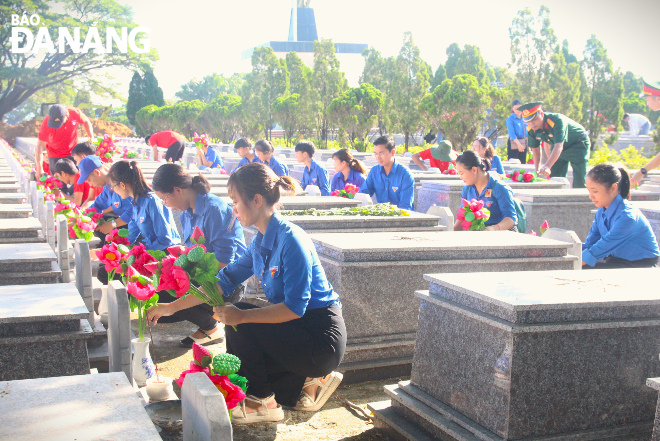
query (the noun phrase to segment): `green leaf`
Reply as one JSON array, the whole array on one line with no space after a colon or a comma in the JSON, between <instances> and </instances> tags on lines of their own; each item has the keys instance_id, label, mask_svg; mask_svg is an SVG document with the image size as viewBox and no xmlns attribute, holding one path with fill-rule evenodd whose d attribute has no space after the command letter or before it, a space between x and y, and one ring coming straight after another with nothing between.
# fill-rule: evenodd
<instances>
[{"instance_id":1,"label":"green leaf","mask_svg":"<svg viewBox=\"0 0 660 441\"><path fill-rule=\"evenodd\" d=\"M181 254L174 262L174 265L184 268L187 266L189 262L188 258L185 254Z\"/></svg>"},{"instance_id":2,"label":"green leaf","mask_svg":"<svg viewBox=\"0 0 660 441\"><path fill-rule=\"evenodd\" d=\"M474 213L470 212L469 212L465 214L465 220L469 222L471 222L475 220L475 216Z\"/></svg>"},{"instance_id":3,"label":"green leaf","mask_svg":"<svg viewBox=\"0 0 660 441\"><path fill-rule=\"evenodd\" d=\"M127 259L127 263L129 266L134 264L136 260L136 259L135 255L130 255Z\"/></svg>"},{"instance_id":4,"label":"green leaf","mask_svg":"<svg viewBox=\"0 0 660 441\"><path fill-rule=\"evenodd\" d=\"M117 234L121 237L125 238L129 236L129 230L124 228L123 229L119 229Z\"/></svg>"},{"instance_id":5,"label":"green leaf","mask_svg":"<svg viewBox=\"0 0 660 441\"><path fill-rule=\"evenodd\" d=\"M167 255L168 254L161 250L147 250L147 252L157 260L161 260L167 256Z\"/></svg>"},{"instance_id":6,"label":"green leaf","mask_svg":"<svg viewBox=\"0 0 660 441\"><path fill-rule=\"evenodd\" d=\"M123 255L124 255L128 254L130 250L129 249L126 245L121 244L117 246L119 252Z\"/></svg>"},{"instance_id":7,"label":"green leaf","mask_svg":"<svg viewBox=\"0 0 660 441\"><path fill-rule=\"evenodd\" d=\"M201 367L206 368L204 367L210 366L213 360L213 357L207 356L203 356L201 360Z\"/></svg>"}]
</instances>

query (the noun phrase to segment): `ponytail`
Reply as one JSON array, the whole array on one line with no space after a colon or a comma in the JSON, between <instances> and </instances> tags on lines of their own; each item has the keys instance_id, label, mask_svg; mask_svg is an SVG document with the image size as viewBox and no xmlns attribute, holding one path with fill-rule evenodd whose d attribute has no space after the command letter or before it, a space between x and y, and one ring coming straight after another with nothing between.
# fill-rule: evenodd
<instances>
[{"instance_id":1,"label":"ponytail","mask_svg":"<svg viewBox=\"0 0 660 441\"><path fill-rule=\"evenodd\" d=\"M132 186L134 196L133 203L135 206L137 197L141 196L145 196L152 190L145 180L141 170L137 161L125 162L127 161L118 161L112 166L108 172L108 179L116 184L123 183Z\"/></svg>"},{"instance_id":2,"label":"ponytail","mask_svg":"<svg viewBox=\"0 0 660 441\"><path fill-rule=\"evenodd\" d=\"M481 137L476 139L476 142L479 142L481 146L485 149L485 158L491 161L495 154L495 150L491 143L489 139L485 137Z\"/></svg>"},{"instance_id":3,"label":"ponytail","mask_svg":"<svg viewBox=\"0 0 660 441\"><path fill-rule=\"evenodd\" d=\"M346 162L352 170L362 174L366 174L366 169L363 163L355 158L353 156L347 149L341 149L333 153L332 157L336 158L342 162Z\"/></svg>"},{"instance_id":4,"label":"ponytail","mask_svg":"<svg viewBox=\"0 0 660 441\"><path fill-rule=\"evenodd\" d=\"M587 177L609 189L612 185L617 184L619 194L625 199L630 199L631 184L628 172L623 167L619 168L611 164L598 164L591 169L587 175Z\"/></svg>"},{"instance_id":5,"label":"ponytail","mask_svg":"<svg viewBox=\"0 0 660 441\"><path fill-rule=\"evenodd\" d=\"M467 150L460 155L457 159L457 164L460 164L467 169L473 169L471 168L476 167L487 173L487 172L491 170L491 161L486 158L481 158L475 151Z\"/></svg>"},{"instance_id":6,"label":"ponytail","mask_svg":"<svg viewBox=\"0 0 660 441\"><path fill-rule=\"evenodd\" d=\"M263 139L258 141L257 141L254 146L256 150L260 151L264 153L268 153L273 154L274 152L274 148L272 144L269 140Z\"/></svg>"},{"instance_id":7,"label":"ponytail","mask_svg":"<svg viewBox=\"0 0 660 441\"><path fill-rule=\"evenodd\" d=\"M299 186L294 179L289 176L284 176L278 177L269 167L262 163L250 163L236 170L230 177L227 184L229 193L236 193L244 203L253 200L255 195L259 194L269 206L273 206L279 201L282 191L286 194L298 192Z\"/></svg>"},{"instance_id":8,"label":"ponytail","mask_svg":"<svg viewBox=\"0 0 660 441\"><path fill-rule=\"evenodd\" d=\"M207 179L201 174L193 176L181 165L171 163L161 165L155 172L152 182L153 190L164 193L172 193L175 187L183 189L191 188L199 194L206 194L210 192L211 186Z\"/></svg>"}]
</instances>

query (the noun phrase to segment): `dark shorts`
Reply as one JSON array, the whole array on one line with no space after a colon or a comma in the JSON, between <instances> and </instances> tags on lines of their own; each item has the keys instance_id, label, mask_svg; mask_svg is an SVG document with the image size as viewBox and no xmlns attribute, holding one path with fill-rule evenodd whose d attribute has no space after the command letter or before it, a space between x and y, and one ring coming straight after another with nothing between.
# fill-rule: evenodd
<instances>
[{"instance_id":1,"label":"dark shorts","mask_svg":"<svg viewBox=\"0 0 660 441\"><path fill-rule=\"evenodd\" d=\"M182 158L185 149L186 143L184 139L179 139L168 147L165 156L165 158L168 162L170 158L174 161L178 161Z\"/></svg>"}]
</instances>

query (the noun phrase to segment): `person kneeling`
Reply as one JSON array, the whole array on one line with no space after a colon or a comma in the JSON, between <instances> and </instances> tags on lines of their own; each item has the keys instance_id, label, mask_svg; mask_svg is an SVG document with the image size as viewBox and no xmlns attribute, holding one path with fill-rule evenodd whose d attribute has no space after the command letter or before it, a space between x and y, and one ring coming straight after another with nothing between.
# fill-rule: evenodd
<instances>
[{"instance_id":1,"label":"person kneeling","mask_svg":"<svg viewBox=\"0 0 660 441\"><path fill-rule=\"evenodd\" d=\"M626 170L609 164L598 164L587 174L586 183L590 198L598 209L587 239L583 245L582 258L583 269L620 268L647 268L658 267L660 253L657 240L645 216L628 201L630 194L630 178Z\"/></svg>"}]
</instances>

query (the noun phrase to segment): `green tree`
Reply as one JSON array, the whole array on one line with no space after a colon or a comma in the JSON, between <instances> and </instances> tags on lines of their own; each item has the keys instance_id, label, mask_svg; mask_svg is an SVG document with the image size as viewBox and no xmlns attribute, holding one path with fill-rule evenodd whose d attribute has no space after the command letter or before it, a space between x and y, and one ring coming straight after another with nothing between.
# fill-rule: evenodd
<instances>
[{"instance_id":1,"label":"green tree","mask_svg":"<svg viewBox=\"0 0 660 441\"><path fill-rule=\"evenodd\" d=\"M509 32L511 43L511 66L515 67L516 72L515 81L513 87L515 95L524 102L535 101L549 102L552 96L552 90L549 86L552 66L551 59L558 41L550 25L549 8L542 6L535 18L529 8L519 11L512 23Z\"/></svg>"},{"instance_id":2,"label":"green tree","mask_svg":"<svg viewBox=\"0 0 660 441\"><path fill-rule=\"evenodd\" d=\"M69 80L58 83L50 87L39 90L29 97L24 103L5 115L6 124L15 125L27 120L39 117L41 116L41 108L42 103L60 103L66 105L72 105L76 95L76 89L73 84L73 81Z\"/></svg>"},{"instance_id":3,"label":"green tree","mask_svg":"<svg viewBox=\"0 0 660 441\"><path fill-rule=\"evenodd\" d=\"M229 143L235 138L238 131L240 118L242 113L241 104L241 96L224 94L217 97L203 108L198 117L198 124L200 131L207 133L213 138L218 138L224 143Z\"/></svg>"},{"instance_id":4,"label":"green tree","mask_svg":"<svg viewBox=\"0 0 660 441\"><path fill-rule=\"evenodd\" d=\"M455 149L463 151L470 148L472 142L476 137L484 121L488 115L487 111L491 103L491 88L487 86L480 86L476 78L471 75L457 75L451 79L447 79L431 93L426 94L419 106L419 112L430 125L440 128L441 133L450 140ZM495 96L496 101L501 97ZM496 95L502 92L495 92Z\"/></svg>"},{"instance_id":5,"label":"green tree","mask_svg":"<svg viewBox=\"0 0 660 441\"><path fill-rule=\"evenodd\" d=\"M275 121L283 128L285 136L286 145L293 145L293 139L295 134L303 130L305 123L304 119L305 115L301 110L301 96L297 93L290 95L286 94L277 98L273 106Z\"/></svg>"},{"instance_id":6,"label":"green tree","mask_svg":"<svg viewBox=\"0 0 660 441\"><path fill-rule=\"evenodd\" d=\"M583 125L590 131L589 135L592 143L592 147L595 147L597 138L604 130L607 125L612 124L619 128L623 113L623 105L624 89L623 74L614 71L611 60L607 57L607 51L598 39L593 34L588 41L584 53L583 67L587 88L586 107L583 107Z\"/></svg>"},{"instance_id":7,"label":"green tree","mask_svg":"<svg viewBox=\"0 0 660 441\"><path fill-rule=\"evenodd\" d=\"M162 90L158 85L158 81L150 68L147 67L143 77L139 72L135 71L129 86L129 94L126 106L126 114L130 123L136 126L135 117L137 111L146 106L151 105L162 106L165 104Z\"/></svg>"},{"instance_id":8,"label":"green tree","mask_svg":"<svg viewBox=\"0 0 660 441\"><path fill-rule=\"evenodd\" d=\"M193 101L183 101L171 106L171 113L169 119L169 123L174 130L189 138L193 137L195 132L202 131L199 127L198 120L199 116L207 105L198 99Z\"/></svg>"},{"instance_id":9,"label":"green tree","mask_svg":"<svg viewBox=\"0 0 660 441\"><path fill-rule=\"evenodd\" d=\"M452 43L446 50L447 57L447 61L444 66L446 75L446 79L447 78L451 79L456 73L456 67L461 54L461 49L457 43Z\"/></svg>"},{"instance_id":10,"label":"green tree","mask_svg":"<svg viewBox=\"0 0 660 441\"><path fill-rule=\"evenodd\" d=\"M624 92L627 97L631 93L640 94L643 88L643 83L641 78L635 75L632 71L627 71L625 74L623 79L624 83Z\"/></svg>"},{"instance_id":11,"label":"green tree","mask_svg":"<svg viewBox=\"0 0 660 441\"><path fill-rule=\"evenodd\" d=\"M490 81L485 67L485 63L480 54L480 50L477 46L465 45L463 50L461 52L456 64L453 76L467 74L474 76L476 78L480 85L489 84Z\"/></svg>"},{"instance_id":12,"label":"green tree","mask_svg":"<svg viewBox=\"0 0 660 441\"><path fill-rule=\"evenodd\" d=\"M208 104L222 94L237 95L240 90L243 80L245 74L235 74L228 78L221 74L213 73L204 77L199 81L194 79L181 86L181 90L174 94L180 101L186 101L199 100Z\"/></svg>"},{"instance_id":13,"label":"green tree","mask_svg":"<svg viewBox=\"0 0 660 441\"><path fill-rule=\"evenodd\" d=\"M570 54L568 40L565 39L564 41L563 39L561 51L567 64L578 63L578 60L576 56L571 53Z\"/></svg>"},{"instance_id":14,"label":"green tree","mask_svg":"<svg viewBox=\"0 0 660 441\"><path fill-rule=\"evenodd\" d=\"M405 140L405 150L407 151L411 136L422 128L423 119L418 110L420 103L430 88L429 79L431 74L429 66L421 59L419 48L415 46L410 32L405 32L403 45L396 60L396 68L390 91L386 98L389 103L387 110L389 114L389 120L394 129L402 132Z\"/></svg>"},{"instance_id":15,"label":"green tree","mask_svg":"<svg viewBox=\"0 0 660 441\"><path fill-rule=\"evenodd\" d=\"M296 99L292 99L286 104L300 113L294 116L296 131L302 134L309 132L314 125L315 118L314 117L316 108L311 88L311 81L312 71L300 58L296 52L289 52L286 56L286 62L290 77L290 95L296 94L300 96Z\"/></svg>"},{"instance_id":16,"label":"green tree","mask_svg":"<svg viewBox=\"0 0 660 441\"><path fill-rule=\"evenodd\" d=\"M362 151L366 151L366 145L364 141L372 127L377 123L383 101L383 93L368 83L363 83L359 87L348 89L332 102L328 109L332 120L343 130L348 134L349 141L352 147Z\"/></svg>"},{"instance_id":17,"label":"green tree","mask_svg":"<svg viewBox=\"0 0 660 441\"><path fill-rule=\"evenodd\" d=\"M554 91L550 99L546 104L547 109L553 112L561 113L577 121L581 119L582 103L580 96L580 90L581 86L580 77L580 69L577 63L566 64L564 57L563 51L560 50L551 57L552 68L549 83L550 88Z\"/></svg>"},{"instance_id":18,"label":"green tree","mask_svg":"<svg viewBox=\"0 0 660 441\"><path fill-rule=\"evenodd\" d=\"M263 128L265 137L270 140L273 126L275 122L273 114L273 104L278 97L286 93L289 87L289 73L287 69L285 60L279 59L270 47L259 47L254 50L252 57L251 95L254 97L247 102L255 108L250 109L256 119Z\"/></svg>"},{"instance_id":19,"label":"green tree","mask_svg":"<svg viewBox=\"0 0 660 441\"><path fill-rule=\"evenodd\" d=\"M335 47L332 40L314 41L314 70L312 76L312 81L317 111L316 123L317 131L321 140L325 140L327 146L327 136L330 129L328 108L331 102L341 94L348 86L344 73L339 70L340 63L335 54Z\"/></svg>"},{"instance_id":20,"label":"green tree","mask_svg":"<svg viewBox=\"0 0 660 441\"><path fill-rule=\"evenodd\" d=\"M136 132L141 136L146 136L146 134L150 134L159 131L159 127L155 120L159 107L155 105L151 105L144 107L136 112L135 119Z\"/></svg>"},{"instance_id":21,"label":"green tree","mask_svg":"<svg viewBox=\"0 0 660 441\"><path fill-rule=\"evenodd\" d=\"M125 54L115 49L112 53L104 54L91 50L85 53L76 53L67 45L64 52L51 53L47 51L16 53L11 51L11 15L21 11L28 15L35 14L41 17L40 27L47 27L53 43L58 41L60 28L72 29L76 27L80 28L81 46L90 27L94 26L98 29L101 42L105 47L107 27L121 28L126 27L129 32L139 25L133 21L133 13L130 7L121 5L114 0L94 1L69 1L49 2L41 0L8 0L0 4L0 21L5 25L0 28L0 43L4 49L0 53L0 121L8 113L22 104L38 91L69 80L75 80L77 87L93 91L101 89L108 92L108 88L101 83L106 79L97 73L109 68L117 66L133 70L157 60L157 52L152 48L148 54L137 54L129 48ZM25 45L25 35L20 46Z\"/></svg>"},{"instance_id":22,"label":"green tree","mask_svg":"<svg viewBox=\"0 0 660 441\"><path fill-rule=\"evenodd\" d=\"M447 77L446 71L444 66L441 63L436 70L431 83L431 88L432 90L443 82Z\"/></svg>"},{"instance_id":23,"label":"green tree","mask_svg":"<svg viewBox=\"0 0 660 441\"><path fill-rule=\"evenodd\" d=\"M362 74L360 78L360 84L366 83L370 84L382 92L386 98L389 91L394 75L397 60L393 57L383 58L377 50L371 48L362 53L365 60L365 66ZM378 116L378 136L382 135L387 132L386 127L388 123L387 118L388 113L387 108L388 103L386 99ZM442 75L438 71L437 75Z\"/></svg>"}]
</instances>

